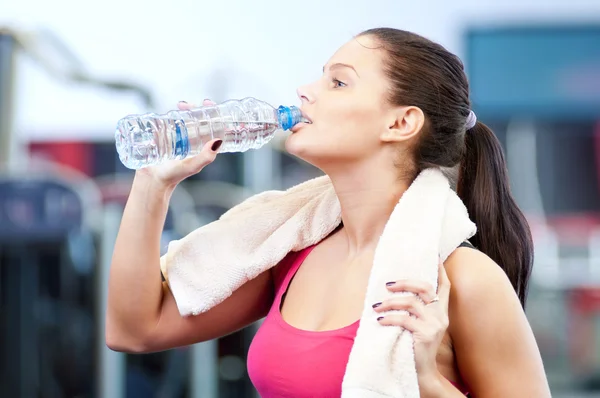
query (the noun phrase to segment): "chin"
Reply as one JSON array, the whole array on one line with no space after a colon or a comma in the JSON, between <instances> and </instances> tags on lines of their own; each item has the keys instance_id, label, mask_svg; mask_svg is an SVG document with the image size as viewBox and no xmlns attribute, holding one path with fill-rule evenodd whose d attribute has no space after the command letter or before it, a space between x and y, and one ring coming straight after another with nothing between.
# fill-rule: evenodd
<instances>
[{"instance_id":1,"label":"chin","mask_svg":"<svg viewBox=\"0 0 600 398\"><path fill-rule=\"evenodd\" d=\"M298 135L296 132L288 137L285 142L285 149L289 154L302 160L323 171L324 166L336 160L336 156L330 152L327 152L325 146L320 143L315 143L315 141Z\"/></svg>"},{"instance_id":2,"label":"chin","mask_svg":"<svg viewBox=\"0 0 600 398\"><path fill-rule=\"evenodd\" d=\"M302 158L302 154L307 152L308 147L310 143L300 137L298 133L293 133L288 136L285 142L285 148L287 152L291 155Z\"/></svg>"}]
</instances>

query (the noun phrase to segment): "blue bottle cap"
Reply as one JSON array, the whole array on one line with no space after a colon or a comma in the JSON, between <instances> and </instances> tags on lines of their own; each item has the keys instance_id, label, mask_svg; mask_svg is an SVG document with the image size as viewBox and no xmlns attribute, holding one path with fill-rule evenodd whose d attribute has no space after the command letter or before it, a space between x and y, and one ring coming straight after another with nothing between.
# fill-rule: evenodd
<instances>
[{"instance_id":1,"label":"blue bottle cap","mask_svg":"<svg viewBox=\"0 0 600 398\"><path fill-rule=\"evenodd\" d=\"M294 126L302 121L302 116L301 112L299 108L295 106L285 107L287 106L281 106L277 109L278 113L279 123L283 130L290 130Z\"/></svg>"}]
</instances>

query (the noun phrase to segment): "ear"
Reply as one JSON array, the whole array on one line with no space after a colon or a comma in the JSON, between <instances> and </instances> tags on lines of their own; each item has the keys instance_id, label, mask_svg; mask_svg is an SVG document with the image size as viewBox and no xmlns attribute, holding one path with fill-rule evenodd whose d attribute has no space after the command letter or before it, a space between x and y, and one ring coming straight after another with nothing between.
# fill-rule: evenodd
<instances>
[{"instance_id":1,"label":"ear","mask_svg":"<svg viewBox=\"0 0 600 398\"><path fill-rule=\"evenodd\" d=\"M383 142L396 142L409 140L420 132L423 127L425 120L424 113L420 108L413 106L396 108L391 111L388 122L388 126L383 132L380 137Z\"/></svg>"}]
</instances>

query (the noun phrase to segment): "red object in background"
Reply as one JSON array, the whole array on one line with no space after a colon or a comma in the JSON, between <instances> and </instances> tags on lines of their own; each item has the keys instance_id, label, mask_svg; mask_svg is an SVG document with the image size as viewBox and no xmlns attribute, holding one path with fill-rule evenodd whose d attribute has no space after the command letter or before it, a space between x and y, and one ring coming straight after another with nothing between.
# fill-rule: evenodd
<instances>
[{"instance_id":1,"label":"red object in background","mask_svg":"<svg viewBox=\"0 0 600 398\"><path fill-rule=\"evenodd\" d=\"M59 142L33 142L29 144L30 155L37 157L42 157L62 165L68 166L72 168L80 171L89 176L93 176L93 143L86 142L64 141Z\"/></svg>"},{"instance_id":2,"label":"red object in background","mask_svg":"<svg viewBox=\"0 0 600 398\"><path fill-rule=\"evenodd\" d=\"M589 238L593 231L600 227L600 213L582 213L578 214L564 214L556 216L548 217L547 222L550 227L556 232L560 242L567 245L580 246L585 246L589 243Z\"/></svg>"},{"instance_id":3,"label":"red object in background","mask_svg":"<svg viewBox=\"0 0 600 398\"><path fill-rule=\"evenodd\" d=\"M547 222L550 226L557 234L561 242L568 245L581 246L586 246L589 241L590 234L600 227L600 213L596 212L583 213L561 214L547 217ZM593 132L594 155L595 159L597 184L600 188L600 120L595 126Z\"/></svg>"},{"instance_id":4,"label":"red object in background","mask_svg":"<svg viewBox=\"0 0 600 398\"><path fill-rule=\"evenodd\" d=\"M568 292L569 307L571 311L576 311L581 314L584 314L589 316L600 312L600 289L593 287L581 287Z\"/></svg>"}]
</instances>

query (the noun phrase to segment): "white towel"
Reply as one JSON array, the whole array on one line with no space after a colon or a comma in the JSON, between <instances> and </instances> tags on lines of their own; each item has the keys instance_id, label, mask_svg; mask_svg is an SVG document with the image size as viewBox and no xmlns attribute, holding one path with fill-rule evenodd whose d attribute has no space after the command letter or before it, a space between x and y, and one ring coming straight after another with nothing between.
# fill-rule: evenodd
<instances>
[{"instance_id":1,"label":"white towel","mask_svg":"<svg viewBox=\"0 0 600 398\"><path fill-rule=\"evenodd\" d=\"M449 185L447 178L438 169L427 169L420 174L403 195L389 218L376 249L360 323L347 366L342 387L342 398L419 398L419 390L415 367L412 334L402 328L381 326L376 319L379 315L373 311L372 304L392 297L384 283L402 278L423 280L437 287L439 257L444 261L457 246L475 234L476 228L469 218L465 206ZM183 316L202 313L220 303L244 283L277 264L291 251L297 251L319 242L333 231L341 222L341 207L330 180L326 176L311 180L285 191L270 191L254 196L227 212L217 221L202 227L180 240L171 242L167 254L161 258L161 268Z\"/></svg>"}]
</instances>

